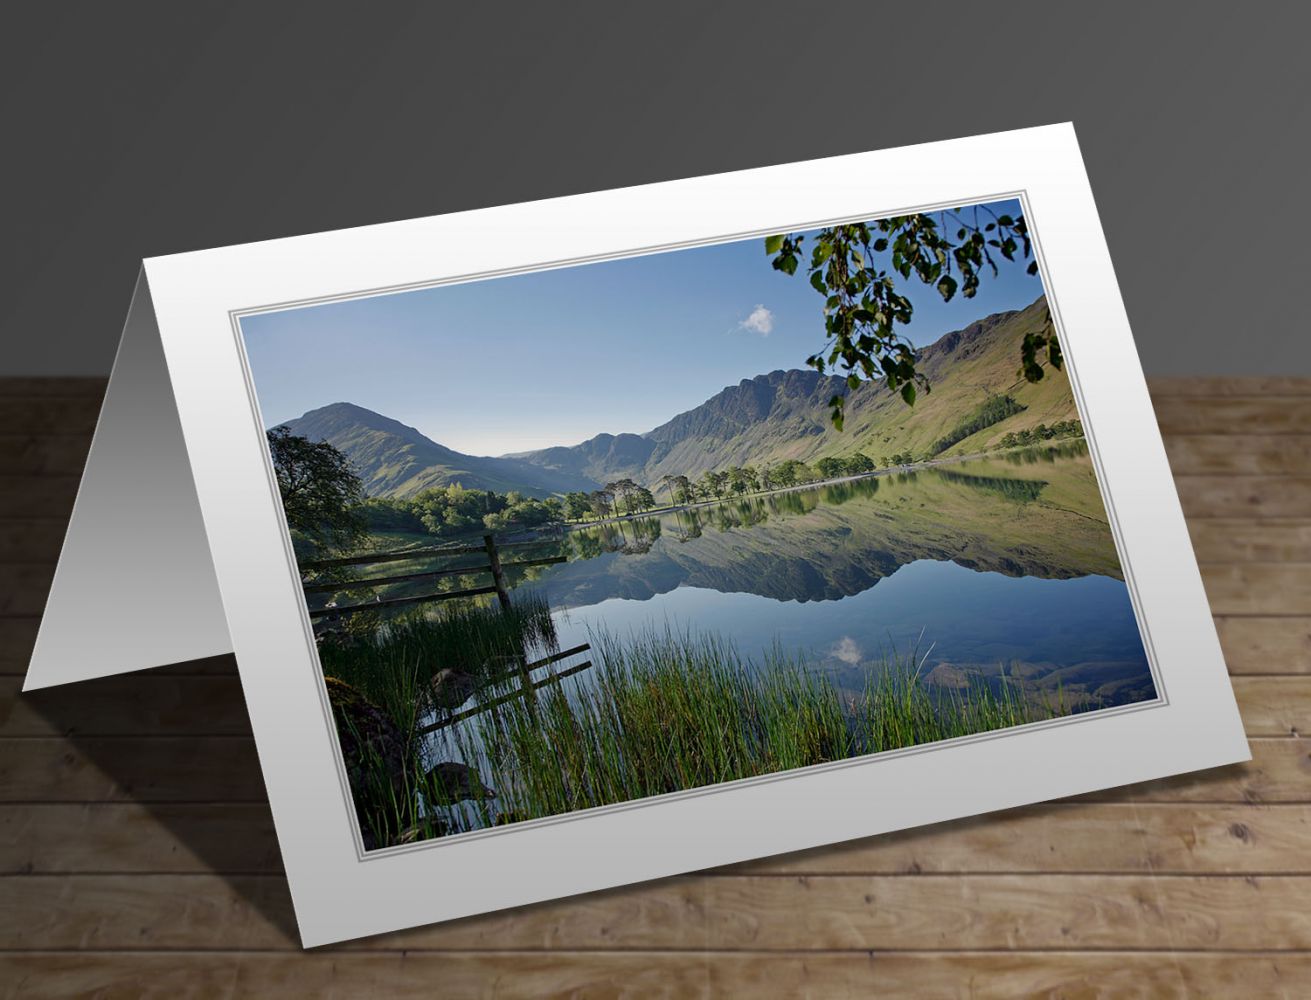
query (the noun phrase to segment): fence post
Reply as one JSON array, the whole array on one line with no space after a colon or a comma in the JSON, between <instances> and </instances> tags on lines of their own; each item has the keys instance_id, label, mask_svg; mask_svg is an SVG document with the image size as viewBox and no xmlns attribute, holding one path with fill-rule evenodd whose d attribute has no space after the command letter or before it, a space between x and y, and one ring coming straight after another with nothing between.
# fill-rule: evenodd
<instances>
[{"instance_id":1,"label":"fence post","mask_svg":"<svg viewBox=\"0 0 1311 1000\"><path fill-rule=\"evenodd\" d=\"M491 571L499 602L503 609L508 609L510 605L510 599L498 553L492 534L486 534L483 539L488 556Z\"/></svg>"}]
</instances>

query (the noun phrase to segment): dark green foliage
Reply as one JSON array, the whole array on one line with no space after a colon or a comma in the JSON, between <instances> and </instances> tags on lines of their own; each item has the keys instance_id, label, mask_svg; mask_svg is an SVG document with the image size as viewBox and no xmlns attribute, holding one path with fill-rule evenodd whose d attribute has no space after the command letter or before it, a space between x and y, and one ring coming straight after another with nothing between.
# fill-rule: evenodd
<instances>
[{"instance_id":1,"label":"dark green foliage","mask_svg":"<svg viewBox=\"0 0 1311 1000\"><path fill-rule=\"evenodd\" d=\"M356 509L363 499L362 483L342 453L326 442L316 442L294 435L286 425L270 429L266 435L287 524L294 537L298 535L310 543L315 554L347 549L356 544L364 534L365 522Z\"/></svg>"},{"instance_id":2,"label":"dark green foliage","mask_svg":"<svg viewBox=\"0 0 1311 1000\"><path fill-rule=\"evenodd\" d=\"M842 459L831 457L821 458L814 464L822 479L834 479L846 473L846 464Z\"/></svg>"},{"instance_id":3,"label":"dark green foliage","mask_svg":"<svg viewBox=\"0 0 1311 1000\"><path fill-rule=\"evenodd\" d=\"M1048 440L1084 436L1081 421L1074 419L1055 422L1053 425L1039 424L1035 427L1017 432L1009 432L1000 440L1000 446L1008 448L1036 444Z\"/></svg>"},{"instance_id":4,"label":"dark green foliage","mask_svg":"<svg viewBox=\"0 0 1311 1000\"><path fill-rule=\"evenodd\" d=\"M900 393L907 406L915 403L918 391L929 391L928 379L916 367L916 352L897 329L910 324L914 304L897 290L897 276L935 287L946 301L960 292L966 299L974 296L985 268L998 274L996 255L1010 262L1031 257L1030 238L1024 216L997 215L987 205L928 214L924 213L822 228L813 235L808 259L803 245L806 234L780 234L767 237L763 243L775 269L791 276L805 260L811 286L823 297L825 347L806 361L819 372L838 368L852 390L864 379L884 379L889 388ZM1021 374L1031 382L1043 378L1037 351L1046 346L1050 365L1060 369L1062 360L1049 313L1042 330L1028 334L1023 342ZM836 393L830 401L832 424L841 431L846 396ZM1037 274L1036 260L1027 266L1028 274Z\"/></svg>"},{"instance_id":5,"label":"dark green foliage","mask_svg":"<svg viewBox=\"0 0 1311 1000\"><path fill-rule=\"evenodd\" d=\"M930 455L937 455L973 434L997 423L1013 415L1024 411L1027 408L1008 395L992 395L986 401L965 417L948 433L934 442L930 449Z\"/></svg>"},{"instance_id":6,"label":"dark green foliage","mask_svg":"<svg viewBox=\"0 0 1311 1000\"><path fill-rule=\"evenodd\" d=\"M386 498L368 498L358 507L358 512L363 519L369 532L400 532L421 533L425 531L426 527L407 502Z\"/></svg>"},{"instance_id":7,"label":"dark green foliage","mask_svg":"<svg viewBox=\"0 0 1311 1000\"><path fill-rule=\"evenodd\" d=\"M564 517L568 520L580 520L589 516L592 512L591 504L588 494L580 491L575 491L567 494L564 498Z\"/></svg>"},{"instance_id":8,"label":"dark green foliage","mask_svg":"<svg viewBox=\"0 0 1311 1000\"><path fill-rule=\"evenodd\" d=\"M564 517L563 503L555 498L542 500L513 491L505 494L482 490L468 490L457 484L427 489L406 500L382 501L411 513L425 531L437 537L454 537L485 532L537 528L561 522Z\"/></svg>"}]
</instances>

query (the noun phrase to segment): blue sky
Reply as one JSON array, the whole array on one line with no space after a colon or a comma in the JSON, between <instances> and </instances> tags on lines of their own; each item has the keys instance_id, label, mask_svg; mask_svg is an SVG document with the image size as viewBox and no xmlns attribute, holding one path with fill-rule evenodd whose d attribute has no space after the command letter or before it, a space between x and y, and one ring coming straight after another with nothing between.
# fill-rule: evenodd
<instances>
[{"instance_id":1,"label":"blue sky","mask_svg":"<svg viewBox=\"0 0 1311 1000\"><path fill-rule=\"evenodd\" d=\"M760 238L737 242L247 317L241 323L263 416L270 427L332 402L353 402L411 425L442 445L470 454L495 455L581 441L601 432L645 432L740 380L777 369L798 368L823 345L822 300L801 269L790 277L772 269ZM1026 306L1042 293L1039 278L1003 261L999 278L986 274L976 298L943 303L937 291L912 279L901 286L916 308L906 335L920 347L987 314ZM1002 202L993 209L1018 214L1018 203Z\"/></svg>"}]
</instances>

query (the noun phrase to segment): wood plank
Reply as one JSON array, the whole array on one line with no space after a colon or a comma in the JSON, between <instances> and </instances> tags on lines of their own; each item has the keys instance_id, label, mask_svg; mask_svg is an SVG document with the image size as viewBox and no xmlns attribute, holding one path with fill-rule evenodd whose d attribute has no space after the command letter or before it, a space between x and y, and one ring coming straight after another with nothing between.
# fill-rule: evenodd
<instances>
[{"instance_id":1,"label":"wood plank","mask_svg":"<svg viewBox=\"0 0 1311 1000\"><path fill-rule=\"evenodd\" d=\"M1250 761L1141 783L1096 791L1067 800L1094 802L1178 802L1234 804L1239 803L1311 803L1311 738L1254 738L1248 742L1254 758Z\"/></svg>"},{"instance_id":2,"label":"wood plank","mask_svg":"<svg viewBox=\"0 0 1311 1000\"><path fill-rule=\"evenodd\" d=\"M1209 398L1220 396L1247 396L1260 397L1270 395L1278 396L1311 395L1311 377L1301 376L1148 376L1147 381L1152 398L1172 396L1197 396Z\"/></svg>"},{"instance_id":3,"label":"wood plank","mask_svg":"<svg viewBox=\"0 0 1311 1000\"><path fill-rule=\"evenodd\" d=\"M266 797L253 738L235 737L48 738L0 739L0 802L263 803ZM1251 741L1254 760L1226 767L1089 793L1070 801L1124 802L1311 803L1311 738L1262 738Z\"/></svg>"},{"instance_id":4,"label":"wood plank","mask_svg":"<svg viewBox=\"0 0 1311 1000\"><path fill-rule=\"evenodd\" d=\"M1185 517L1190 520L1209 517L1237 518L1305 518L1311 509L1311 476L1185 476L1176 476L1175 480Z\"/></svg>"},{"instance_id":5,"label":"wood plank","mask_svg":"<svg viewBox=\"0 0 1311 1000\"><path fill-rule=\"evenodd\" d=\"M0 566L0 616L39 616L43 613L50 590L55 566L50 563L13 563Z\"/></svg>"},{"instance_id":6,"label":"wood plank","mask_svg":"<svg viewBox=\"0 0 1311 1000\"><path fill-rule=\"evenodd\" d=\"M1078 873L1233 874L1311 874L1311 806L1304 804L1250 805L1061 802L1033 806L717 869L720 874ZM171 873L269 874L282 871L269 809L266 804L55 804L0 805L0 874Z\"/></svg>"},{"instance_id":7,"label":"wood plank","mask_svg":"<svg viewBox=\"0 0 1311 1000\"><path fill-rule=\"evenodd\" d=\"M70 517L74 500L80 483L80 475L18 475L5 473L0 475L0 518L11 519L27 518L51 520L66 524Z\"/></svg>"},{"instance_id":8,"label":"wood plank","mask_svg":"<svg viewBox=\"0 0 1311 1000\"><path fill-rule=\"evenodd\" d=\"M37 435L44 436L69 435L88 437L93 431L101 408L102 396L97 393L78 393L69 395L38 395L20 396L0 394L0 426L9 434Z\"/></svg>"},{"instance_id":9,"label":"wood plank","mask_svg":"<svg viewBox=\"0 0 1311 1000\"><path fill-rule=\"evenodd\" d=\"M9 997L82 997L169 1000L196 997L434 997L451 998L494 997L502 999L547 997L664 998L671 1000L708 996L706 962L696 953L432 953L424 955L318 953L210 953L198 952L137 955L107 952L0 955L0 980L10 985Z\"/></svg>"},{"instance_id":10,"label":"wood plank","mask_svg":"<svg viewBox=\"0 0 1311 1000\"><path fill-rule=\"evenodd\" d=\"M73 435L47 436L0 433L0 468L9 474L24 475L80 475L84 467L91 439L89 435Z\"/></svg>"},{"instance_id":11,"label":"wood plank","mask_svg":"<svg viewBox=\"0 0 1311 1000\"><path fill-rule=\"evenodd\" d=\"M0 675L24 675L32 653L39 624L39 619L35 617L17 618L7 618L0 615Z\"/></svg>"},{"instance_id":12,"label":"wood plank","mask_svg":"<svg viewBox=\"0 0 1311 1000\"><path fill-rule=\"evenodd\" d=\"M1200 569L1212 612L1216 615L1239 615L1248 614L1265 616L1282 614L1300 616L1311 613L1311 562L1303 563L1254 563L1223 565L1215 564L1201 564Z\"/></svg>"},{"instance_id":13,"label":"wood plank","mask_svg":"<svg viewBox=\"0 0 1311 1000\"><path fill-rule=\"evenodd\" d=\"M1165 396L1152 400L1159 426L1163 435L1199 434L1242 435L1311 435L1311 397L1304 394L1294 395L1265 394L1254 396L1207 396L1197 397Z\"/></svg>"},{"instance_id":14,"label":"wood plank","mask_svg":"<svg viewBox=\"0 0 1311 1000\"><path fill-rule=\"evenodd\" d=\"M104 376L0 376L0 396L26 397L65 396L80 396L91 395L102 398L106 390L108 379Z\"/></svg>"},{"instance_id":15,"label":"wood plank","mask_svg":"<svg viewBox=\"0 0 1311 1000\"><path fill-rule=\"evenodd\" d=\"M342 953L383 950L624 950L638 948L730 950L941 950L1153 948L1255 950L1311 947L1311 878L1304 876L1143 876L1068 875L886 876L763 876L676 878L348 942L322 949ZM184 949L200 941L215 950L297 950L287 882L279 876L25 876L0 877L0 937L9 949L107 949L143 950Z\"/></svg>"},{"instance_id":16,"label":"wood plank","mask_svg":"<svg viewBox=\"0 0 1311 1000\"><path fill-rule=\"evenodd\" d=\"M1198 562L1226 564L1256 562L1280 563L1285 562L1311 563L1311 520L1301 519L1209 519L1195 518L1187 523Z\"/></svg>"},{"instance_id":17,"label":"wood plank","mask_svg":"<svg viewBox=\"0 0 1311 1000\"><path fill-rule=\"evenodd\" d=\"M1164 441L1171 468L1175 475L1305 475L1311 472L1311 436L1254 434L1248 435L1173 435L1164 437Z\"/></svg>"},{"instance_id":18,"label":"wood plank","mask_svg":"<svg viewBox=\"0 0 1311 1000\"><path fill-rule=\"evenodd\" d=\"M1239 676L1232 679L1235 696L1242 716L1245 732L1250 736L1294 736L1311 733L1311 676Z\"/></svg>"},{"instance_id":19,"label":"wood plank","mask_svg":"<svg viewBox=\"0 0 1311 1000\"><path fill-rule=\"evenodd\" d=\"M185 737L162 737L69 739L59 737L0 740L0 802L243 802L266 803L267 799L254 739L246 737ZM1267 769L1263 788L1282 789L1284 774L1290 770L1287 760L1274 760Z\"/></svg>"},{"instance_id":20,"label":"wood plank","mask_svg":"<svg viewBox=\"0 0 1311 1000\"><path fill-rule=\"evenodd\" d=\"M1198 874L1210 872L1311 874L1311 807L1300 805L1239 806L1170 804L1051 803L821 848L719 869L731 874L847 874L1028 872Z\"/></svg>"},{"instance_id":21,"label":"wood plank","mask_svg":"<svg viewBox=\"0 0 1311 1000\"><path fill-rule=\"evenodd\" d=\"M67 527L65 522L58 520L0 520L0 583L6 579L8 564L20 562L46 564L52 568L58 559Z\"/></svg>"},{"instance_id":22,"label":"wood plank","mask_svg":"<svg viewBox=\"0 0 1311 1000\"><path fill-rule=\"evenodd\" d=\"M987 1000L1027 996L1095 998L1216 997L1301 997L1311 992L1311 955L1275 952L1180 953L1176 951L1029 952L979 953L925 952L818 953L802 952L483 952L343 953L317 950L308 954L175 952L138 954L106 952L59 953L21 952L0 956L0 977L12 984L10 996L174 998L220 996L375 996L536 998L545 997L668 998L770 996L811 998L954 997Z\"/></svg>"},{"instance_id":23,"label":"wood plank","mask_svg":"<svg viewBox=\"0 0 1311 1000\"><path fill-rule=\"evenodd\" d=\"M283 870L268 803L208 805L192 804L145 805L134 803L106 804L42 804L0 805L0 874L55 873L166 873L281 874Z\"/></svg>"},{"instance_id":24,"label":"wood plank","mask_svg":"<svg viewBox=\"0 0 1311 1000\"><path fill-rule=\"evenodd\" d=\"M66 735L95 736L186 735L190 736L250 734L250 725L239 681L235 676L177 676L164 672L149 671L82 682L73 689L60 687L21 694L21 677L0 677L0 730L6 737Z\"/></svg>"},{"instance_id":25,"label":"wood plank","mask_svg":"<svg viewBox=\"0 0 1311 1000\"><path fill-rule=\"evenodd\" d=\"M195 875L0 876L0 939L7 948L78 948L147 950L183 948L202 940L209 949L299 949L289 892L283 876L221 876ZM337 945L325 950L344 951L391 949L555 949L700 948L706 943L705 878L681 877L483 915Z\"/></svg>"},{"instance_id":26,"label":"wood plank","mask_svg":"<svg viewBox=\"0 0 1311 1000\"><path fill-rule=\"evenodd\" d=\"M715 954L706 956L710 996L861 998L934 997L980 1000L1012 1000L1019 997L1072 998L1142 998L1187 997L1193 1000L1212 998L1295 998L1311 995L1311 957L1301 954L1273 953L1086 952L1016 952L1001 953L878 953Z\"/></svg>"},{"instance_id":27,"label":"wood plank","mask_svg":"<svg viewBox=\"0 0 1311 1000\"><path fill-rule=\"evenodd\" d=\"M1216 617L1217 631L1231 675L1250 674L1311 674L1311 617L1255 617Z\"/></svg>"},{"instance_id":28,"label":"wood plank","mask_svg":"<svg viewBox=\"0 0 1311 1000\"><path fill-rule=\"evenodd\" d=\"M1311 946L1311 878L1299 877L1022 876L804 876L793 878L709 878L704 906L708 924L707 947L715 949L754 950L914 950L1159 948L1164 949L1304 949Z\"/></svg>"}]
</instances>

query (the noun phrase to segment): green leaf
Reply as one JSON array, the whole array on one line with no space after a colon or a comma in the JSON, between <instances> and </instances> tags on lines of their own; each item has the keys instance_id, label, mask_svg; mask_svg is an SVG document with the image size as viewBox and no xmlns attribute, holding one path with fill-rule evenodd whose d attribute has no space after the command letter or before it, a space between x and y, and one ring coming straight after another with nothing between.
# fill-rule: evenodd
<instances>
[{"instance_id":1,"label":"green leaf","mask_svg":"<svg viewBox=\"0 0 1311 1000\"><path fill-rule=\"evenodd\" d=\"M958 287L955 279L950 275L944 275L938 282L937 287L944 300L949 301L954 295Z\"/></svg>"},{"instance_id":2,"label":"green leaf","mask_svg":"<svg viewBox=\"0 0 1311 1000\"><path fill-rule=\"evenodd\" d=\"M901 394L905 402L909 405L914 405L916 398L916 388L913 382L906 382L902 385Z\"/></svg>"},{"instance_id":3,"label":"green leaf","mask_svg":"<svg viewBox=\"0 0 1311 1000\"><path fill-rule=\"evenodd\" d=\"M826 294L827 290L822 271L815 270L811 272L810 282L813 288L821 294Z\"/></svg>"},{"instance_id":4,"label":"green leaf","mask_svg":"<svg viewBox=\"0 0 1311 1000\"><path fill-rule=\"evenodd\" d=\"M772 255L777 253L781 250L785 237L781 234L768 236L765 239L765 252Z\"/></svg>"}]
</instances>

